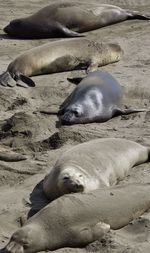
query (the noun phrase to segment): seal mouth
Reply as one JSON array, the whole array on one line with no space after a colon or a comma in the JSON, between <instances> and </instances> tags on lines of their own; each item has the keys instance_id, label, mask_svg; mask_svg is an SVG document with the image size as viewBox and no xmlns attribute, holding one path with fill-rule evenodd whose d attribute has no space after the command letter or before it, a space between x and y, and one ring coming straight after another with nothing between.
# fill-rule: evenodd
<instances>
[{"instance_id":1,"label":"seal mouth","mask_svg":"<svg viewBox=\"0 0 150 253\"><path fill-rule=\"evenodd\" d=\"M84 190L84 189L83 185L76 183L71 183L73 184L68 184L67 187L70 192L75 192L73 193L79 192L83 192Z\"/></svg>"}]
</instances>

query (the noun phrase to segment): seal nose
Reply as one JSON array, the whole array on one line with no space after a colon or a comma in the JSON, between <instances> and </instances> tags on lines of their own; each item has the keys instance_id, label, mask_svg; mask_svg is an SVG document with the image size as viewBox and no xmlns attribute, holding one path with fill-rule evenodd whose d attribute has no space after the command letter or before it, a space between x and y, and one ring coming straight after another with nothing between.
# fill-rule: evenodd
<instances>
[{"instance_id":1,"label":"seal nose","mask_svg":"<svg viewBox=\"0 0 150 253\"><path fill-rule=\"evenodd\" d=\"M64 114L60 116L61 123L66 125L71 123L72 113L68 112L64 113Z\"/></svg>"},{"instance_id":2,"label":"seal nose","mask_svg":"<svg viewBox=\"0 0 150 253\"><path fill-rule=\"evenodd\" d=\"M4 29L4 32L9 33L9 31L10 25L6 25L8 26L4 27L3 31Z\"/></svg>"}]
</instances>

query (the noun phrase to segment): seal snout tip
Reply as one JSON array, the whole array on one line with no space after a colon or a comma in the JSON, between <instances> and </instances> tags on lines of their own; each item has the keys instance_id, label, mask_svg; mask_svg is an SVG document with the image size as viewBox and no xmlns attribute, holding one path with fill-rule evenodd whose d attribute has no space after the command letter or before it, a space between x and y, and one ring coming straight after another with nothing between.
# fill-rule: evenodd
<instances>
[{"instance_id":1,"label":"seal snout tip","mask_svg":"<svg viewBox=\"0 0 150 253\"><path fill-rule=\"evenodd\" d=\"M18 243L14 241L10 241L6 246L4 249L4 252L7 253L24 253L24 251L23 246Z\"/></svg>"},{"instance_id":2,"label":"seal snout tip","mask_svg":"<svg viewBox=\"0 0 150 253\"><path fill-rule=\"evenodd\" d=\"M4 27L3 30L5 33L9 33L9 25L8 25Z\"/></svg>"}]
</instances>

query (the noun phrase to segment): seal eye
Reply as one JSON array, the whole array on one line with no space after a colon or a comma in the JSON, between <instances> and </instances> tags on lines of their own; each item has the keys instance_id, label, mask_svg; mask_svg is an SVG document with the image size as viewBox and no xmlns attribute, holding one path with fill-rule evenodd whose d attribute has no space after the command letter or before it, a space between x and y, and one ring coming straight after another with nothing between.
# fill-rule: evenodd
<instances>
[{"instance_id":1,"label":"seal eye","mask_svg":"<svg viewBox=\"0 0 150 253\"><path fill-rule=\"evenodd\" d=\"M79 112L76 110L72 110L72 113L77 117L79 117Z\"/></svg>"}]
</instances>

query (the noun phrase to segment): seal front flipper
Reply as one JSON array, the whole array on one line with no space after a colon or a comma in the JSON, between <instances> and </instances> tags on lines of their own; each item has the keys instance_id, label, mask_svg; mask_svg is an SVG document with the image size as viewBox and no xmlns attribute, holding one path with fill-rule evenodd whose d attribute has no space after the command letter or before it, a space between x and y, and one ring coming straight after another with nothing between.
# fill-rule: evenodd
<instances>
[{"instance_id":1,"label":"seal front flipper","mask_svg":"<svg viewBox=\"0 0 150 253\"><path fill-rule=\"evenodd\" d=\"M85 35L81 34L71 30L59 23L58 26L58 28L62 36L63 35L65 37L85 37Z\"/></svg>"},{"instance_id":2,"label":"seal front flipper","mask_svg":"<svg viewBox=\"0 0 150 253\"><path fill-rule=\"evenodd\" d=\"M4 72L4 73L0 75L0 85L7 87L7 86L12 87L16 86L16 82L8 71Z\"/></svg>"},{"instance_id":3,"label":"seal front flipper","mask_svg":"<svg viewBox=\"0 0 150 253\"><path fill-rule=\"evenodd\" d=\"M103 222L98 222L97 224L93 226L94 225L88 226L88 225L81 230L80 231L78 234L77 239L76 237L77 241L77 242L79 246L84 246L88 244L97 240L101 239L104 235L106 233L110 230L110 225Z\"/></svg>"},{"instance_id":4,"label":"seal front flipper","mask_svg":"<svg viewBox=\"0 0 150 253\"><path fill-rule=\"evenodd\" d=\"M98 70L98 65L100 64L96 63L91 63L87 69L86 71L87 75L89 72L93 72Z\"/></svg>"},{"instance_id":5,"label":"seal front flipper","mask_svg":"<svg viewBox=\"0 0 150 253\"><path fill-rule=\"evenodd\" d=\"M73 78L67 78L67 80L71 83L78 85L85 77L77 77Z\"/></svg>"},{"instance_id":6,"label":"seal front flipper","mask_svg":"<svg viewBox=\"0 0 150 253\"><path fill-rule=\"evenodd\" d=\"M35 85L34 81L30 78L22 74L17 75L15 78L17 87L18 86L25 87L25 88L30 87L35 87Z\"/></svg>"},{"instance_id":7,"label":"seal front flipper","mask_svg":"<svg viewBox=\"0 0 150 253\"><path fill-rule=\"evenodd\" d=\"M126 109L122 109L116 108L113 112L113 116L126 115L134 113L142 112L146 112L148 110L146 109L131 109L133 108Z\"/></svg>"}]
</instances>

